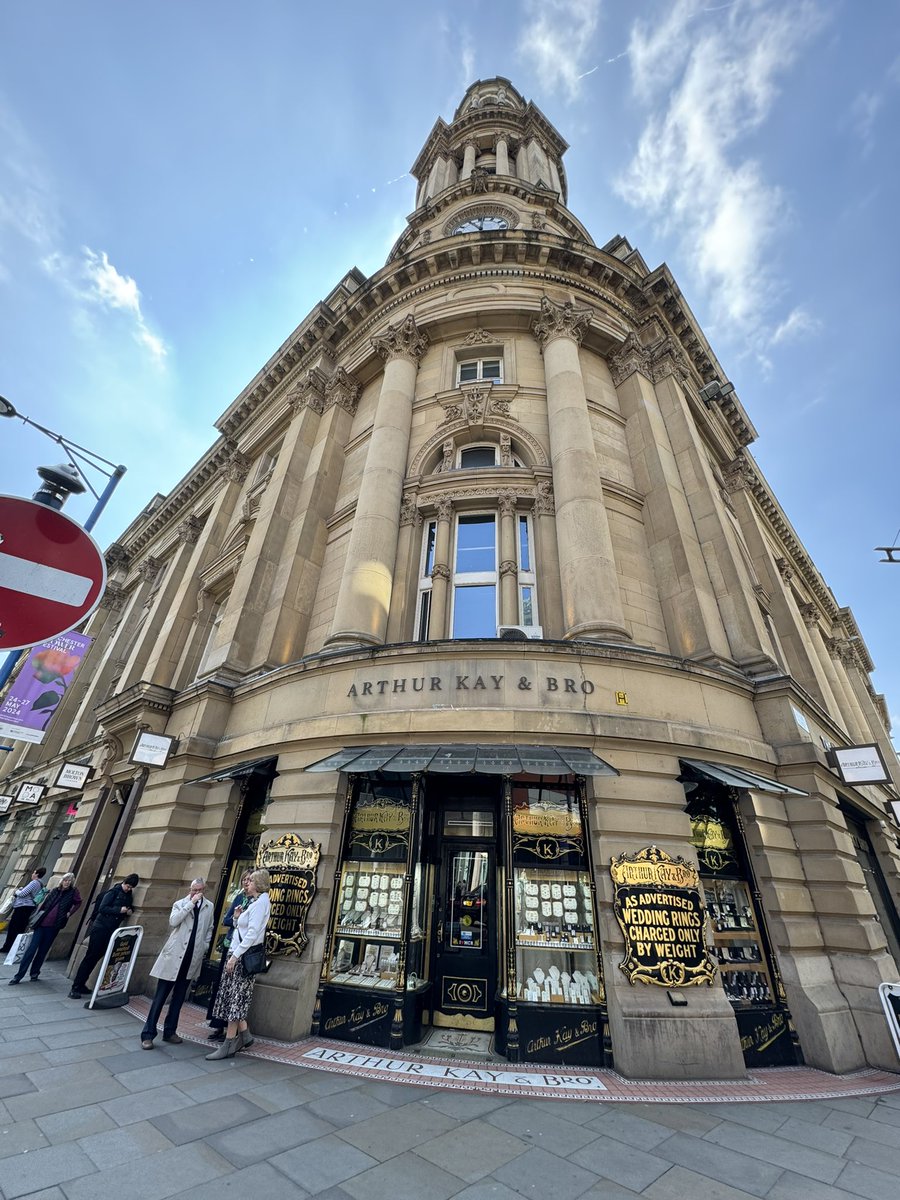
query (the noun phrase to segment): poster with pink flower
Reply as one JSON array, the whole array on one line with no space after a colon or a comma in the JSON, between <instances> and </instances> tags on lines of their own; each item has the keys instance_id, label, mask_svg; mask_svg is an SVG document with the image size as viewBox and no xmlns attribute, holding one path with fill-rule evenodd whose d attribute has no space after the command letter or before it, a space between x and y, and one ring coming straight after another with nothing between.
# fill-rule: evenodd
<instances>
[{"instance_id":1,"label":"poster with pink flower","mask_svg":"<svg viewBox=\"0 0 900 1200\"><path fill-rule=\"evenodd\" d=\"M92 638L70 631L33 648L5 697L0 702L0 736L40 744L45 736L49 723L72 682L75 674L92 643Z\"/></svg>"}]
</instances>

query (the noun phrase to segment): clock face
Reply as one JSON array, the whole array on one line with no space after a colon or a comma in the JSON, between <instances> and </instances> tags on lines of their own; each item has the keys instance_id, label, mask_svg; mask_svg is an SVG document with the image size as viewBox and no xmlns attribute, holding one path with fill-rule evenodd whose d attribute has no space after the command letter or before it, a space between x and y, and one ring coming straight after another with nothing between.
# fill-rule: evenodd
<instances>
[{"instance_id":1,"label":"clock face","mask_svg":"<svg viewBox=\"0 0 900 1200\"><path fill-rule=\"evenodd\" d=\"M491 216L480 216L471 218L454 227L452 231L455 234L489 231L508 230L508 220L501 217Z\"/></svg>"}]
</instances>

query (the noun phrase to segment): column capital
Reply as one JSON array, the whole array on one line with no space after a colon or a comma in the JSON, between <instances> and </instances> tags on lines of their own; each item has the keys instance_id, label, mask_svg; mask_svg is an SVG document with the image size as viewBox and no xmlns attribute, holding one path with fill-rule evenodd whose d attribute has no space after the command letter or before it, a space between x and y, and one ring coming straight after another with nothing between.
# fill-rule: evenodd
<instances>
[{"instance_id":1,"label":"column capital","mask_svg":"<svg viewBox=\"0 0 900 1200\"><path fill-rule=\"evenodd\" d=\"M532 324L532 330L543 348L554 338L566 337L580 345L592 316L592 310L587 307L579 307L570 301L558 304L546 296L541 298L540 315Z\"/></svg>"},{"instance_id":2,"label":"column capital","mask_svg":"<svg viewBox=\"0 0 900 1200\"><path fill-rule=\"evenodd\" d=\"M113 583L108 583L99 603L99 607L114 612L119 612L124 606L126 599L126 594L124 590L120 585Z\"/></svg>"},{"instance_id":3,"label":"column capital","mask_svg":"<svg viewBox=\"0 0 900 1200\"><path fill-rule=\"evenodd\" d=\"M245 482L252 465L252 459L237 448L236 443L230 442L225 446L228 452L224 467L224 472L227 479L238 484Z\"/></svg>"},{"instance_id":4,"label":"column capital","mask_svg":"<svg viewBox=\"0 0 900 1200\"><path fill-rule=\"evenodd\" d=\"M188 544L196 544L203 528L203 522L195 516L191 515L177 527L176 533L179 541Z\"/></svg>"},{"instance_id":5,"label":"column capital","mask_svg":"<svg viewBox=\"0 0 900 1200\"><path fill-rule=\"evenodd\" d=\"M400 515L399 522L400 526L413 525L418 524L420 517L416 497L412 495L404 497L401 502Z\"/></svg>"},{"instance_id":6,"label":"column capital","mask_svg":"<svg viewBox=\"0 0 900 1200\"><path fill-rule=\"evenodd\" d=\"M413 314L409 314L406 318L396 324L390 324L385 332L372 338L372 344L377 353L386 361L396 358L405 358L418 365L429 345L428 335L419 330Z\"/></svg>"},{"instance_id":7,"label":"column capital","mask_svg":"<svg viewBox=\"0 0 900 1200\"><path fill-rule=\"evenodd\" d=\"M808 629L815 629L819 624L820 616L818 606L812 602L804 602L799 605L799 612L802 620Z\"/></svg>"},{"instance_id":8,"label":"column capital","mask_svg":"<svg viewBox=\"0 0 900 1200\"><path fill-rule=\"evenodd\" d=\"M441 579L449 581L451 574L450 567L446 564L436 564L433 568L431 574L432 580Z\"/></svg>"},{"instance_id":9,"label":"column capital","mask_svg":"<svg viewBox=\"0 0 900 1200\"><path fill-rule=\"evenodd\" d=\"M748 459L743 453L739 453L736 457L725 465L723 469L723 474L725 489L730 494L740 491L750 486L754 480L754 472Z\"/></svg>"},{"instance_id":10,"label":"column capital","mask_svg":"<svg viewBox=\"0 0 900 1200\"><path fill-rule=\"evenodd\" d=\"M502 560L499 566L499 573L501 577L508 575L517 576L518 572L518 563L514 560Z\"/></svg>"},{"instance_id":11,"label":"column capital","mask_svg":"<svg viewBox=\"0 0 900 1200\"><path fill-rule=\"evenodd\" d=\"M325 407L325 391L328 380L324 372L319 367L311 367L299 380L296 388L291 392L289 399L293 412L298 413L304 408L308 408L317 413L321 414Z\"/></svg>"},{"instance_id":12,"label":"column capital","mask_svg":"<svg viewBox=\"0 0 900 1200\"><path fill-rule=\"evenodd\" d=\"M453 508L453 503L451 497L445 496L438 499L436 503L436 517L439 522L449 522L452 520Z\"/></svg>"},{"instance_id":13,"label":"column capital","mask_svg":"<svg viewBox=\"0 0 900 1200\"><path fill-rule=\"evenodd\" d=\"M160 559L149 555L139 566L138 571L141 580L152 583L156 579L162 564Z\"/></svg>"},{"instance_id":14,"label":"column capital","mask_svg":"<svg viewBox=\"0 0 900 1200\"><path fill-rule=\"evenodd\" d=\"M498 492L498 506L501 517L512 517L515 515L518 496L512 489L503 489Z\"/></svg>"},{"instance_id":15,"label":"column capital","mask_svg":"<svg viewBox=\"0 0 900 1200\"><path fill-rule=\"evenodd\" d=\"M614 385L619 386L635 372L641 372L648 380L652 379L653 369L650 352L643 346L634 332L629 332L620 348L608 358L608 364Z\"/></svg>"},{"instance_id":16,"label":"column capital","mask_svg":"<svg viewBox=\"0 0 900 1200\"><path fill-rule=\"evenodd\" d=\"M361 388L359 383L342 367L338 367L325 386L325 408L334 406L342 408L352 416L355 415Z\"/></svg>"},{"instance_id":17,"label":"column capital","mask_svg":"<svg viewBox=\"0 0 900 1200\"><path fill-rule=\"evenodd\" d=\"M131 558L127 550L119 542L113 542L107 549L104 556L108 575L119 569L127 571L130 565Z\"/></svg>"},{"instance_id":18,"label":"column capital","mask_svg":"<svg viewBox=\"0 0 900 1200\"><path fill-rule=\"evenodd\" d=\"M775 560L775 564L782 578L786 583L790 583L794 577L794 572L788 560L784 557L780 557Z\"/></svg>"}]
</instances>

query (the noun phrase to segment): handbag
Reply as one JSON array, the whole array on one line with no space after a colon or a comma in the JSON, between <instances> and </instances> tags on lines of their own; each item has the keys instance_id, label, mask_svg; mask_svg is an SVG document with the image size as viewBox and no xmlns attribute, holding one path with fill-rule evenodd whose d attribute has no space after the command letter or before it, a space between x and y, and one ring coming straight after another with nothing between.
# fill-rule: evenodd
<instances>
[{"instance_id":1,"label":"handbag","mask_svg":"<svg viewBox=\"0 0 900 1200\"><path fill-rule=\"evenodd\" d=\"M250 977L268 971L269 964L265 952L265 943L261 942L247 950L240 960L243 966L244 973Z\"/></svg>"},{"instance_id":2,"label":"handbag","mask_svg":"<svg viewBox=\"0 0 900 1200\"><path fill-rule=\"evenodd\" d=\"M15 894L15 889L11 889L0 904L0 918L9 916L13 909Z\"/></svg>"}]
</instances>

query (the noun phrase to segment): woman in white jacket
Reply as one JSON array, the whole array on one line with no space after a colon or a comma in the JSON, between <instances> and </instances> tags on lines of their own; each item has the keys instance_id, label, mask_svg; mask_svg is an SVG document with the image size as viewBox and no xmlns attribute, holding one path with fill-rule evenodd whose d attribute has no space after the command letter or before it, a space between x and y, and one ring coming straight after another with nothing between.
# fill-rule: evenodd
<instances>
[{"instance_id":1,"label":"woman in white jacket","mask_svg":"<svg viewBox=\"0 0 900 1200\"><path fill-rule=\"evenodd\" d=\"M230 1057L253 1042L246 1019L254 990L255 976L246 974L242 961L244 954L251 948L264 943L270 916L270 903L269 898L270 878L267 870L259 869L251 873L247 887L250 903L235 919L231 946L214 1008L214 1016L228 1022L225 1041L212 1053L205 1057L210 1060Z\"/></svg>"}]
</instances>

